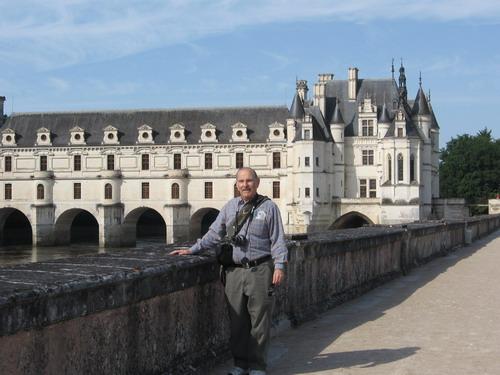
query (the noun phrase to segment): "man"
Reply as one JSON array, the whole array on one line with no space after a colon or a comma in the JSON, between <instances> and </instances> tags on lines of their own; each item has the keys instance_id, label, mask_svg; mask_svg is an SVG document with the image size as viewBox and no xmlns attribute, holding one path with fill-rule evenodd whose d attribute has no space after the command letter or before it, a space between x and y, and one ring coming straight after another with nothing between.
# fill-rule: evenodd
<instances>
[{"instance_id":1,"label":"man","mask_svg":"<svg viewBox=\"0 0 500 375\"><path fill-rule=\"evenodd\" d=\"M236 176L236 183L240 196L231 200L223 207L207 233L190 248L173 251L172 255L189 255L216 248L223 242L228 240L228 232L232 234L233 258L234 265L225 268L225 294L229 312L231 333L231 349L234 360L234 366L229 375L265 375L271 324L271 317L274 300L273 287L282 283L284 279L284 269L288 254L284 238L284 232L279 209L270 199L262 200L257 191L260 181L255 171L250 168L240 168ZM242 226L236 226L234 230L229 229L242 218L241 212L250 212ZM238 241L233 239L239 237Z\"/></svg>"}]
</instances>

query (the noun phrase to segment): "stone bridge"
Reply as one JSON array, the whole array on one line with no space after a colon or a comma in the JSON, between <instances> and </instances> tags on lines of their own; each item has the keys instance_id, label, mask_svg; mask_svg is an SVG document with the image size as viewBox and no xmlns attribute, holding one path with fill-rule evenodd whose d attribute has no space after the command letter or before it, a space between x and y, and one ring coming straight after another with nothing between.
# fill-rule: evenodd
<instances>
[{"instance_id":1,"label":"stone bridge","mask_svg":"<svg viewBox=\"0 0 500 375\"><path fill-rule=\"evenodd\" d=\"M282 374L318 373L359 374L443 374L498 373L498 310L497 239L485 250L481 246L462 248L467 244L500 229L500 215L491 215L460 222L410 225L406 227L371 227L311 235L305 240L290 242L290 260L287 285L278 290L274 319L278 334L274 342L271 373ZM131 250L116 251L96 256L88 256L0 268L0 374L98 373L103 374L206 374L208 368L224 361L228 353L228 329L222 290L217 278L218 268L212 256L193 256L180 259L168 256L167 249L149 248L141 251ZM415 267L436 258L435 262L420 268ZM299 326L300 331L282 329L290 326ZM321 315L322 319L307 322Z\"/></svg>"}]
</instances>

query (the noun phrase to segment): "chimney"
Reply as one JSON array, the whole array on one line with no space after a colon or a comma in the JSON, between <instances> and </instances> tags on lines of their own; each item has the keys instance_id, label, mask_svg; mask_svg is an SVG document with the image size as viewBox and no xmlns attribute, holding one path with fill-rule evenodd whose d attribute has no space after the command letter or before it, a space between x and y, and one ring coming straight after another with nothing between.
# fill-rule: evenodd
<instances>
[{"instance_id":1,"label":"chimney","mask_svg":"<svg viewBox=\"0 0 500 375\"><path fill-rule=\"evenodd\" d=\"M318 74L318 82L314 86L314 105L319 107L325 117L326 97L326 86L327 82L332 81L334 76L333 74L327 73Z\"/></svg>"},{"instance_id":2,"label":"chimney","mask_svg":"<svg viewBox=\"0 0 500 375\"><path fill-rule=\"evenodd\" d=\"M358 69L354 67L355 68L349 68L348 73L348 100L356 100L357 92L357 91Z\"/></svg>"},{"instance_id":3,"label":"chimney","mask_svg":"<svg viewBox=\"0 0 500 375\"><path fill-rule=\"evenodd\" d=\"M4 96L0 96L0 125L3 124L4 118L4 103L6 99Z\"/></svg>"},{"instance_id":4,"label":"chimney","mask_svg":"<svg viewBox=\"0 0 500 375\"><path fill-rule=\"evenodd\" d=\"M298 80L296 84L296 88L298 93L301 98L304 104L307 99L307 93L308 91L307 80Z\"/></svg>"}]
</instances>

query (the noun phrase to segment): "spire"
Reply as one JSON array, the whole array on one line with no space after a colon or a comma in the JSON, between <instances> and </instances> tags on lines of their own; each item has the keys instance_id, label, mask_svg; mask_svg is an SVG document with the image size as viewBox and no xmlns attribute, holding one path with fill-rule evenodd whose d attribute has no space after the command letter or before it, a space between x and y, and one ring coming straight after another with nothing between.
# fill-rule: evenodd
<instances>
[{"instance_id":1,"label":"spire","mask_svg":"<svg viewBox=\"0 0 500 375\"><path fill-rule=\"evenodd\" d=\"M407 101L407 93L406 82L405 69L403 65L403 60L401 57L401 66L399 70L400 73L399 78L399 105L403 104L402 103Z\"/></svg>"},{"instance_id":2,"label":"spire","mask_svg":"<svg viewBox=\"0 0 500 375\"><path fill-rule=\"evenodd\" d=\"M344 120L340 111L340 109L339 100L337 99L335 107L334 113L330 122L332 124L345 124Z\"/></svg>"},{"instance_id":3,"label":"spire","mask_svg":"<svg viewBox=\"0 0 500 375\"><path fill-rule=\"evenodd\" d=\"M412 111L412 115L429 115L431 114L427 100L427 99L423 90L421 86L420 87L417 94Z\"/></svg>"},{"instance_id":4,"label":"spire","mask_svg":"<svg viewBox=\"0 0 500 375\"><path fill-rule=\"evenodd\" d=\"M392 77L393 81L395 79L395 75L394 62L394 58L392 58L392 63L391 67Z\"/></svg>"},{"instance_id":5,"label":"spire","mask_svg":"<svg viewBox=\"0 0 500 375\"><path fill-rule=\"evenodd\" d=\"M302 101L302 100L298 92L296 92L291 107L289 111L290 117L291 117L295 119L303 119L305 115L304 107Z\"/></svg>"},{"instance_id":6,"label":"spire","mask_svg":"<svg viewBox=\"0 0 500 375\"><path fill-rule=\"evenodd\" d=\"M384 102L379 119L378 120L379 123L390 123L392 122L389 114L387 108L385 101Z\"/></svg>"}]
</instances>

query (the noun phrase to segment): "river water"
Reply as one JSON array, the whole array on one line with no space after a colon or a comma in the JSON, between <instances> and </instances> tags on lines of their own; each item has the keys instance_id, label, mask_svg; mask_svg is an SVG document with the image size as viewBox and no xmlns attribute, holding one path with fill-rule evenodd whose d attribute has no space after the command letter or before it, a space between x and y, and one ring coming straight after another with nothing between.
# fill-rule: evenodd
<instances>
[{"instance_id":1,"label":"river water","mask_svg":"<svg viewBox=\"0 0 500 375\"><path fill-rule=\"evenodd\" d=\"M40 262L53 259L67 258L84 255L92 255L105 253L111 249L101 248L95 244L72 244L65 246L43 247L35 247L31 245L0 246L0 267L4 266L34 262ZM165 248L165 241L153 239L147 240L137 241L136 249L151 247ZM113 252L123 250L127 248L113 248Z\"/></svg>"}]
</instances>

